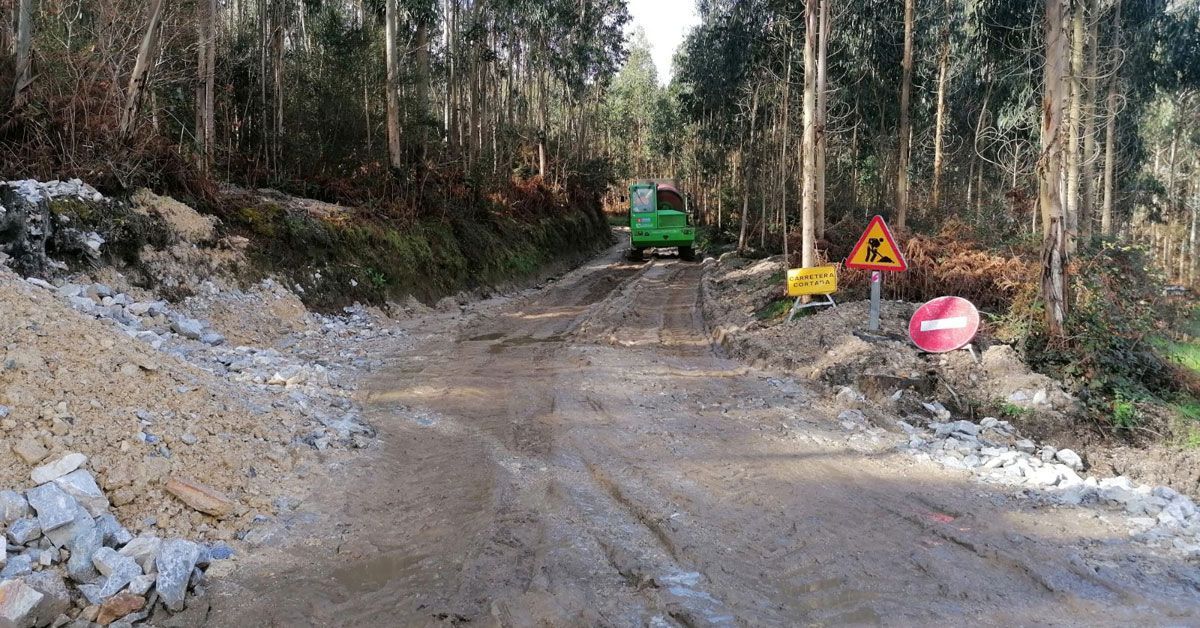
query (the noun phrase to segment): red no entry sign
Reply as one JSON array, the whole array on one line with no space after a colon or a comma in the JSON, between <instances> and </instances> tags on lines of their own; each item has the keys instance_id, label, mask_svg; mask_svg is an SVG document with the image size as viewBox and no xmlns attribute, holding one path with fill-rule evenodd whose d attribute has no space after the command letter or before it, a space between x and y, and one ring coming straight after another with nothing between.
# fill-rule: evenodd
<instances>
[{"instance_id":1,"label":"red no entry sign","mask_svg":"<svg viewBox=\"0 0 1200 628\"><path fill-rule=\"evenodd\" d=\"M934 299L921 306L914 314L910 321L909 328L910 339L922 350L933 353L947 352L961 348L969 343L977 333L980 322L979 313L973 304L963 298L948 296Z\"/></svg>"}]
</instances>

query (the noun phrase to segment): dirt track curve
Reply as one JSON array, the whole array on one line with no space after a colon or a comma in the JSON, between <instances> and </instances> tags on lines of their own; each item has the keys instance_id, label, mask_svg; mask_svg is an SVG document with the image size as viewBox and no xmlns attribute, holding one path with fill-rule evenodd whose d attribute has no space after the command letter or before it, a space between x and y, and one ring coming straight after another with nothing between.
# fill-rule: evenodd
<instances>
[{"instance_id":1,"label":"dirt track curve","mask_svg":"<svg viewBox=\"0 0 1200 628\"><path fill-rule=\"evenodd\" d=\"M668 259L628 264L615 249L543 290L482 317L453 333L430 333L370 386L369 406L385 443L370 459L351 465L309 505L313 515L270 560L250 562L217 590L207 622L215 626L452 625L515 626L894 625L1111 625L1200 623L1197 567L1153 556L1127 541L1121 528L1085 511L1036 507L884 448L854 447L835 423L828 392L810 383L756 370L720 357L710 345L699 306L701 266Z\"/></svg>"}]
</instances>

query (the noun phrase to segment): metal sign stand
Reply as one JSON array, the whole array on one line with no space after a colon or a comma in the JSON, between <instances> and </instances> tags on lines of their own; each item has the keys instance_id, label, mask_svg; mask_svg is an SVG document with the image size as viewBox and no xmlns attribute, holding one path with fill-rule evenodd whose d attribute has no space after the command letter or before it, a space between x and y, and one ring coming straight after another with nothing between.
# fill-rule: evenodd
<instances>
[{"instance_id":1,"label":"metal sign stand","mask_svg":"<svg viewBox=\"0 0 1200 628\"><path fill-rule=\"evenodd\" d=\"M870 309L869 320L869 331L877 331L880 329L880 304L881 294L882 272L878 271L872 271L870 280L871 284Z\"/></svg>"},{"instance_id":2,"label":"metal sign stand","mask_svg":"<svg viewBox=\"0 0 1200 628\"><path fill-rule=\"evenodd\" d=\"M786 322L791 322L798 313L803 309L821 306L827 306L836 307L836 303L831 295L827 294L819 296L823 296L828 300L824 301L816 301L805 304L802 303L803 296L796 297Z\"/></svg>"}]
</instances>

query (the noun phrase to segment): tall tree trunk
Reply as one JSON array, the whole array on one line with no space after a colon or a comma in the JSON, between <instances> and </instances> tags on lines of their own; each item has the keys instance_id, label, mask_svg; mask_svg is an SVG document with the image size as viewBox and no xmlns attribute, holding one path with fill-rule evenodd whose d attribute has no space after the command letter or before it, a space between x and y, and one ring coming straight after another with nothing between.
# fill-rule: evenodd
<instances>
[{"instance_id":1,"label":"tall tree trunk","mask_svg":"<svg viewBox=\"0 0 1200 628\"><path fill-rule=\"evenodd\" d=\"M197 146L198 167L202 173L208 174L212 162L214 143L214 105L217 4L216 0L199 0L197 4L198 14L198 53L196 99L195 107L196 111L195 134Z\"/></svg>"},{"instance_id":2,"label":"tall tree trunk","mask_svg":"<svg viewBox=\"0 0 1200 628\"><path fill-rule=\"evenodd\" d=\"M1123 54L1121 47L1121 0L1116 0L1114 23L1114 42L1112 50L1112 60L1113 66L1110 70L1110 74L1106 104L1106 127L1103 196L1101 222L1101 233L1105 236L1113 236L1113 214L1115 175L1115 149L1116 123L1118 111L1118 82L1119 68Z\"/></svg>"},{"instance_id":3,"label":"tall tree trunk","mask_svg":"<svg viewBox=\"0 0 1200 628\"><path fill-rule=\"evenodd\" d=\"M452 145L453 141L452 122L451 118L453 85L455 76L455 52L453 44L453 23L450 3L456 0L446 0L443 4L443 47L446 57L446 77L443 108L443 125L447 144ZM515 72L515 66L510 73Z\"/></svg>"},{"instance_id":4,"label":"tall tree trunk","mask_svg":"<svg viewBox=\"0 0 1200 628\"><path fill-rule=\"evenodd\" d=\"M779 174L781 186L780 221L783 238L782 245L785 267L790 267L790 255L788 237L789 233L787 205L788 199L789 177L787 166L787 160L790 136L789 132L790 110L790 92L792 73L792 53L794 42L794 32L789 21L789 38L787 51L783 103L782 138L779 160Z\"/></svg>"},{"instance_id":5,"label":"tall tree trunk","mask_svg":"<svg viewBox=\"0 0 1200 628\"><path fill-rule=\"evenodd\" d=\"M741 157L742 211L739 231L738 252L746 251L749 220L749 191L751 187L751 175L750 160L747 154L752 154L755 147L758 97L760 86L756 83L752 90L749 139L743 146Z\"/></svg>"},{"instance_id":6,"label":"tall tree trunk","mask_svg":"<svg viewBox=\"0 0 1200 628\"><path fill-rule=\"evenodd\" d=\"M1068 251L1073 254L1076 250L1079 227L1080 165L1080 142L1081 122L1080 111L1082 103L1082 77L1084 70L1084 46L1083 5L1077 1L1072 3L1071 19L1072 33L1070 42L1071 68L1069 85L1068 138L1066 161L1066 205L1065 209Z\"/></svg>"},{"instance_id":7,"label":"tall tree trunk","mask_svg":"<svg viewBox=\"0 0 1200 628\"><path fill-rule=\"evenodd\" d=\"M1178 136L1179 123L1177 122L1173 125L1171 141L1169 145L1168 154L1168 168L1167 177L1166 196L1168 220L1175 213L1177 205L1176 186L1176 175Z\"/></svg>"},{"instance_id":8,"label":"tall tree trunk","mask_svg":"<svg viewBox=\"0 0 1200 628\"><path fill-rule=\"evenodd\" d=\"M902 79L900 95L900 110L896 191L896 225L902 229L906 226L909 201L909 191L910 127L910 103L913 57L913 36L915 0L905 0L904 21L905 31L902 64Z\"/></svg>"},{"instance_id":9,"label":"tall tree trunk","mask_svg":"<svg viewBox=\"0 0 1200 628\"><path fill-rule=\"evenodd\" d=\"M1188 282L1192 287L1196 287L1200 274L1200 236L1200 175L1196 175L1194 169L1193 196L1191 207L1191 219L1189 239L1189 258L1190 262L1187 276Z\"/></svg>"},{"instance_id":10,"label":"tall tree trunk","mask_svg":"<svg viewBox=\"0 0 1200 628\"><path fill-rule=\"evenodd\" d=\"M424 124L428 109L429 67L430 51L429 47L428 24L423 19L416 25L414 55L415 104L419 118L419 124ZM422 141L426 135L422 131Z\"/></svg>"},{"instance_id":11,"label":"tall tree trunk","mask_svg":"<svg viewBox=\"0 0 1200 628\"><path fill-rule=\"evenodd\" d=\"M17 32L14 63L14 78L12 96L12 106L17 109L24 104L25 92L32 81L31 62L32 32L32 0L18 0L16 16L17 24ZM7 31L9 27L5 25L4 29Z\"/></svg>"},{"instance_id":12,"label":"tall tree trunk","mask_svg":"<svg viewBox=\"0 0 1200 628\"><path fill-rule=\"evenodd\" d=\"M1096 167L1098 143L1096 139L1096 101L1098 94L1098 57L1099 41L1098 37L1097 0L1086 0L1087 4L1092 7L1089 23L1087 48L1088 54L1088 66L1081 113L1083 120L1083 150L1080 179L1079 218L1079 235L1084 238L1091 237L1095 229L1096 190L1098 189L1096 178Z\"/></svg>"},{"instance_id":13,"label":"tall tree trunk","mask_svg":"<svg viewBox=\"0 0 1200 628\"><path fill-rule=\"evenodd\" d=\"M1063 165L1062 160L1064 128L1063 110L1066 91L1069 87L1067 71L1068 55L1067 36L1065 31L1064 6L1068 0L1046 0L1044 81L1041 120L1042 154L1039 160L1039 203L1048 221L1045 226L1042 259L1042 296L1044 301L1047 329L1053 337L1063 336L1067 305L1067 237L1063 201L1060 189Z\"/></svg>"},{"instance_id":14,"label":"tall tree trunk","mask_svg":"<svg viewBox=\"0 0 1200 628\"><path fill-rule=\"evenodd\" d=\"M275 0L273 14L272 51L273 95L274 102L273 129L274 160L277 168L282 151L281 144L283 138L285 93L284 86L284 48L285 6L282 0Z\"/></svg>"},{"instance_id":15,"label":"tall tree trunk","mask_svg":"<svg viewBox=\"0 0 1200 628\"><path fill-rule=\"evenodd\" d=\"M402 162L400 123L400 100L399 95L400 85L399 52L397 43L399 15L399 0L386 0L385 15L385 29L387 128L389 163L393 169L400 169Z\"/></svg>"},{"instance_id":16,"label":"tall tree trunk","mask_svg":"<svg viewBox=\"0 0 1200 628\"><path fill-rule=\"evenodd\" d=\"M826 223L826 166L827 140L827 52L830 33L830 0L821 0L816 81L816 134L815 175L816 179L815 188L816 200L814 222L814 239L824 239Z\"/></svg>"},{"instance_id":17,"label":"tall tree trunk","mask_svg":"<svg viewBox=\"0 0 1200 628\"><path fill-rule=\"evenodd\" d=\"M935 210L940 208L941 194L941 182L944 164L945 101L950 50L950 35L949 28L951 5L950 1L946 0L944 5L945 13L944 19L946 24L941 33L941 49L939 57L939 68L936 99L934 155L932 189L932 205Z\"/></svg>"},{"instance_id":18,"label":"tall tree trunk","mask_svg":"<svg viewBox=\"0 0 1200 628\"><path fill-rule=\"evenodd\" d=\"M133 71L127 88L125 105L122 110L119 126L120 136L124 139L130 136L140 108L141 101L147 85L152 60L157 51L157 43L162 11L163 0L152 0L145 33L140 44Z\"/></svg>"},{"instance_id":19,"label":"tall tree trunk","mask_svg":"<svg viewBox=\"0 0 1200 628\"><path fill-rule=\"evenodd\" d=\"M6 54L13 49L13 44L15 40L15 34L13 30L17 25L17 14L20 10L14 5L13 0L4 0L0 2L0 54Z\"/></svg>"},{"instance_id":20,"label":"tall tree trunk","mask_svg":"<svg viewBox=\"0 0 1200 628\"><path fill-rule=\"evenodd\" d=\"M817 72L819 17L822 0L807 0L805 7L806 22L804 48L804 61L805 65L803 103L803 118L804 122L802 150L803 165L802 172L802 267L812 267L816 264L815 230L817 197L816 165L817 139L817 91L818 87Z\"/></svg>"}]
</instances>

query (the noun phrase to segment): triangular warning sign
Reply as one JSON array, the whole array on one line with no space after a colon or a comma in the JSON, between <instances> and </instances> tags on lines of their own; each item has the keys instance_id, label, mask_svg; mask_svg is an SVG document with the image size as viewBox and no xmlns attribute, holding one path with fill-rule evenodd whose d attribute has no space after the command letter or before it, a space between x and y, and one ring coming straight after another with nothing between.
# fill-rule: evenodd
<instances>
[{"instance_id":1,"label":"triangular warning sign","mask_svg":"<svg viewBox=\"0 0 1200 628\"><path fill-rule=\"evenodd\" d=\"M889 229L881 216L876 215L872 219L867 228L847 258L846 267L867 270L892 271L907 271L907 264Z\"/></svg>"}]
</instances>

